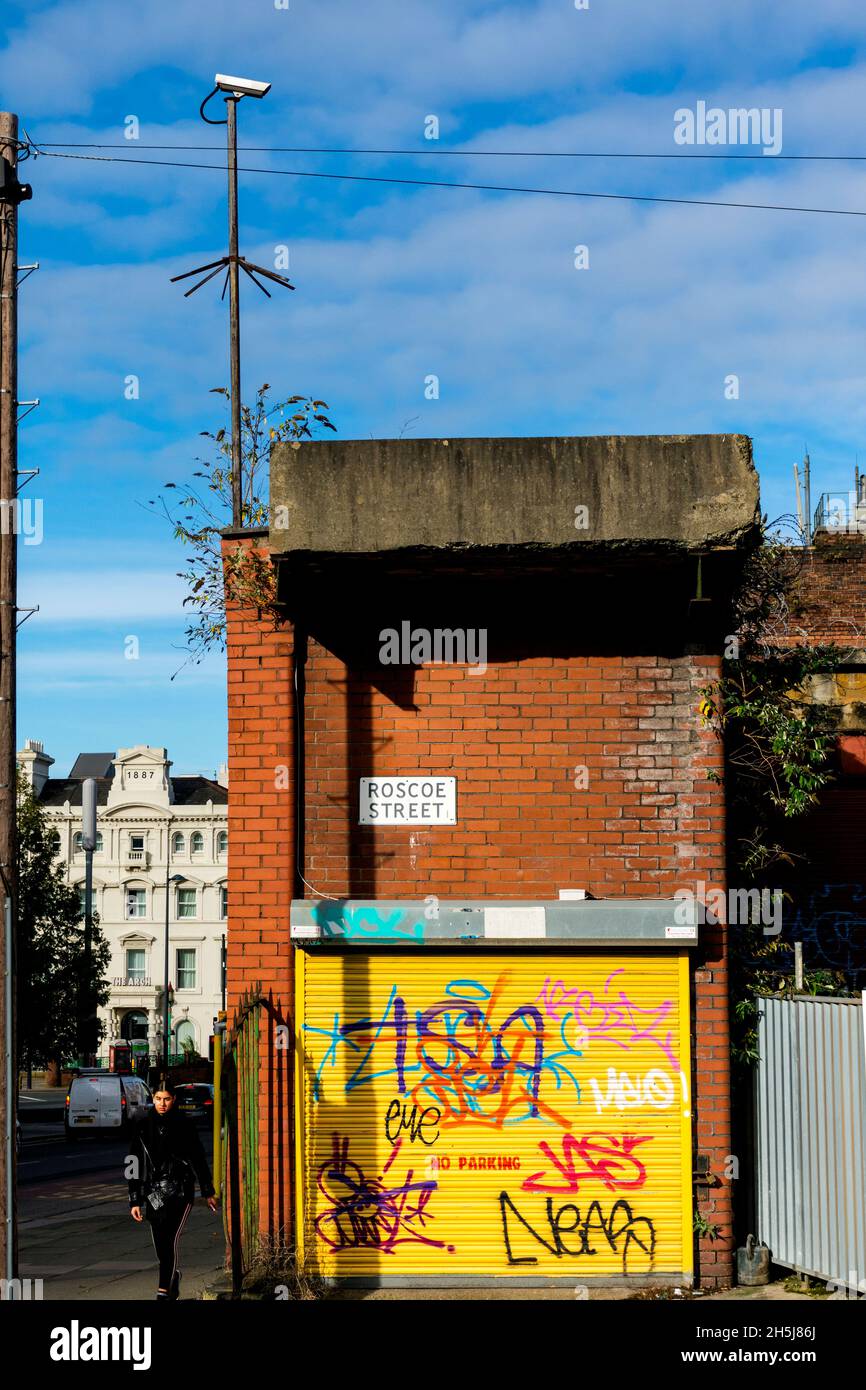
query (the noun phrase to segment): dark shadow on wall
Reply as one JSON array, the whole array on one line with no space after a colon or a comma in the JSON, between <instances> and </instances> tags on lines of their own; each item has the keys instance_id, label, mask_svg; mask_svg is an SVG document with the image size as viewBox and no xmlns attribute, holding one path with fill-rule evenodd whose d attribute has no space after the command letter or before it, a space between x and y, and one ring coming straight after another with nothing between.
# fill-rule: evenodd
<instances>
[{"instance_id":1,"label":"dark shadow on wall","mask_svg":"<svg viewBox=\"0 0 866 1390\"><path fill-rule=\"evenodd\" d=\"M366 1271L374 1279L381 1262L375 1243L377 1227L365 1196L367 1182L380 1171L378 1126L366 1124L360 1131L356 1122L359 1102L351 1106L347 1094L339 1094L341 1067L322 1065L318 1077L307 1041L307 1008L305 1000L305 1024L295 1041L300 1053L303 1093L298 1100L303 1109L303 1155L297 1179L300 1185L305 1277L318 1283L323 1267L338 1277L353 1275L362 1250ZM317 1024L334 1028L325 1057L332 1051L335 1063L362 1054L375 1025L367 956L328 942L315 942L306 949L304 977L309 1008L316 1011ZM350 789L374 764L370 686L347 662L344 673L344 734ZM358 823L358 805L345 805L347 874L344 892L346 898L376 898L376 861L371 852L370 831ZM325 899L315 892L317 874L315 855L299 897ZM336 981L334 997L323 998L320 982L326 971ZM311 827L312 843L316 844L315 827ZM325 1044L317 1036L319 1053Z\"/></svg>"},{"instance_id":2,"label":"dark shadow on wall","mask_svg":"<svg viewBox=\"0 0 866 1390\"><path fill-rule=\"evenodd\" d=\"M580 655L682 655L685 651L719 653L730 627L729 601L734 569L718 556L703 557L698 584L698 556L677 553L652 557L627 556L605 566L577 568L574 561L542 569L417 573L336 561L324 572L289 578L281 571L286 610L320 644L402 709L414 709L414 667L383 661L383 650L392 632L400 635L405 622L414 630L484 630L489 662L512 662L533 657L565 658Z\"/></svg>"}]
</instances>

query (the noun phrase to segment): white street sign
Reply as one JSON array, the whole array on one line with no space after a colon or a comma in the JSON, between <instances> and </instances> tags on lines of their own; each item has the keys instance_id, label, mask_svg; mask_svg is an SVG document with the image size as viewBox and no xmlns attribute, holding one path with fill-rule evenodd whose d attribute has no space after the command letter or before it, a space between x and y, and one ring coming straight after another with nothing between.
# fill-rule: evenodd
<instances>
[{"instance_id":1,"label":"white street sign","mask_svg":"<svg viewBox=\"0 0 866 1390\"><path fill-rule=\"evenodd\" d=\"M456 825L456 778L422 774L410 776L360 778L360 800L359 823L390 828L429 825Z\"/></svg>"}]
</instances>

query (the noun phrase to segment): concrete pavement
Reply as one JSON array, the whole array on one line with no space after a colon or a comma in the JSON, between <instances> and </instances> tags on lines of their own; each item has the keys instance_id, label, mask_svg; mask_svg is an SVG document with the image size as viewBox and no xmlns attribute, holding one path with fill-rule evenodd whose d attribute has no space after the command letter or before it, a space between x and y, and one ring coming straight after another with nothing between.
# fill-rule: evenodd
<instances>
[{"instance_id":1,"label":"concrete pavement","mask_svg":"<svg viewBox=\"0 0 866 1390\"><path fill-rule=\"evenodd\" d=\"M387 1288L362 1290L346 1289L329 1291L325 1296L327 1301L574 1301L581 1298L590 1301L629 1301L635 1299L636 1289L590 1288L586 1294L579 1295L574 1288L547 1287L541 1288L525 1288L491 1287L482 1289L476 1288L403 1289ZM696 1307L703 1303L735 1299L745 1300L750 1299L781 1301L810 1301L807 1295L786 1291L781 1280L759 1288L737 1288L716 1293L706 1292L691 1297L687 1300L675 1298L667 1301L689 1301Z\"/></svg>"},{"instance_id":2,"label":"concrete pavement","mask_svg":"<svg viewBox=\"0 0 866 1390\"><path fill-rule=\"evenodd\" d=\"M156 1259L147 1223L136 1224L129 1215L126 1190L120 1172L115 1168L96 1173L72 1174L44 1181L19 1190L19 1270L21 1278L42 1279L44 1300L107 1301L153 1300L157 1284ZM221 1213L212 1214L198 1197L182 1240L180 1267L183 1272L182 1299L197 1298L223 1269L225 1246Z\"/></svg>"}]
</instances>

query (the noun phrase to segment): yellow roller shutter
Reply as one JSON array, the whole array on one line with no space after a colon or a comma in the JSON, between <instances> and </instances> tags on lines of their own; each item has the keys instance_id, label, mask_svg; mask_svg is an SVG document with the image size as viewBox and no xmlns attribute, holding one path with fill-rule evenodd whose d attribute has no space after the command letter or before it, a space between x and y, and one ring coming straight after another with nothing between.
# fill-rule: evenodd
<instances>
[{"instance_id":1,"label":"yellow roller shutter","mask_svg":"<svg viewBox=\"0 0 866 1390\"><path fill-rule=\"evenodd\" d=\"M691 1277L692 1257L688 961L685 955L596 954L336 954L298 951L298 1222L300 1254L308 1269L330 1277L510 1277L591 1280L622 1276Z\"/></svg>"}]
</instances>

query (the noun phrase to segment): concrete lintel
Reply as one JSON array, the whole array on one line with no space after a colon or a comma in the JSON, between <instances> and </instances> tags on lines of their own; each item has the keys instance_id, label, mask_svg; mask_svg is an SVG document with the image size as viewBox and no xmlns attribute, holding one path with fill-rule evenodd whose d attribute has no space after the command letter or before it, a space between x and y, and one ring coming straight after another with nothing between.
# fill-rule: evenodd
<instances>
[{"instance_id":1,"label":"concrete lintel","mask_svg":"<svg viewBox=\"0 0 866 1390\"><path fill-rule=\"evenodd\" d=\"M759 493L749 438L741 435L707 435L321 441L276 445L271 456L270 545L274 556L372 555L397 552L470 555L491 549L534 554L614 548L706 550L753 545L758 537Z\"/></svg>"}]
</instances>

